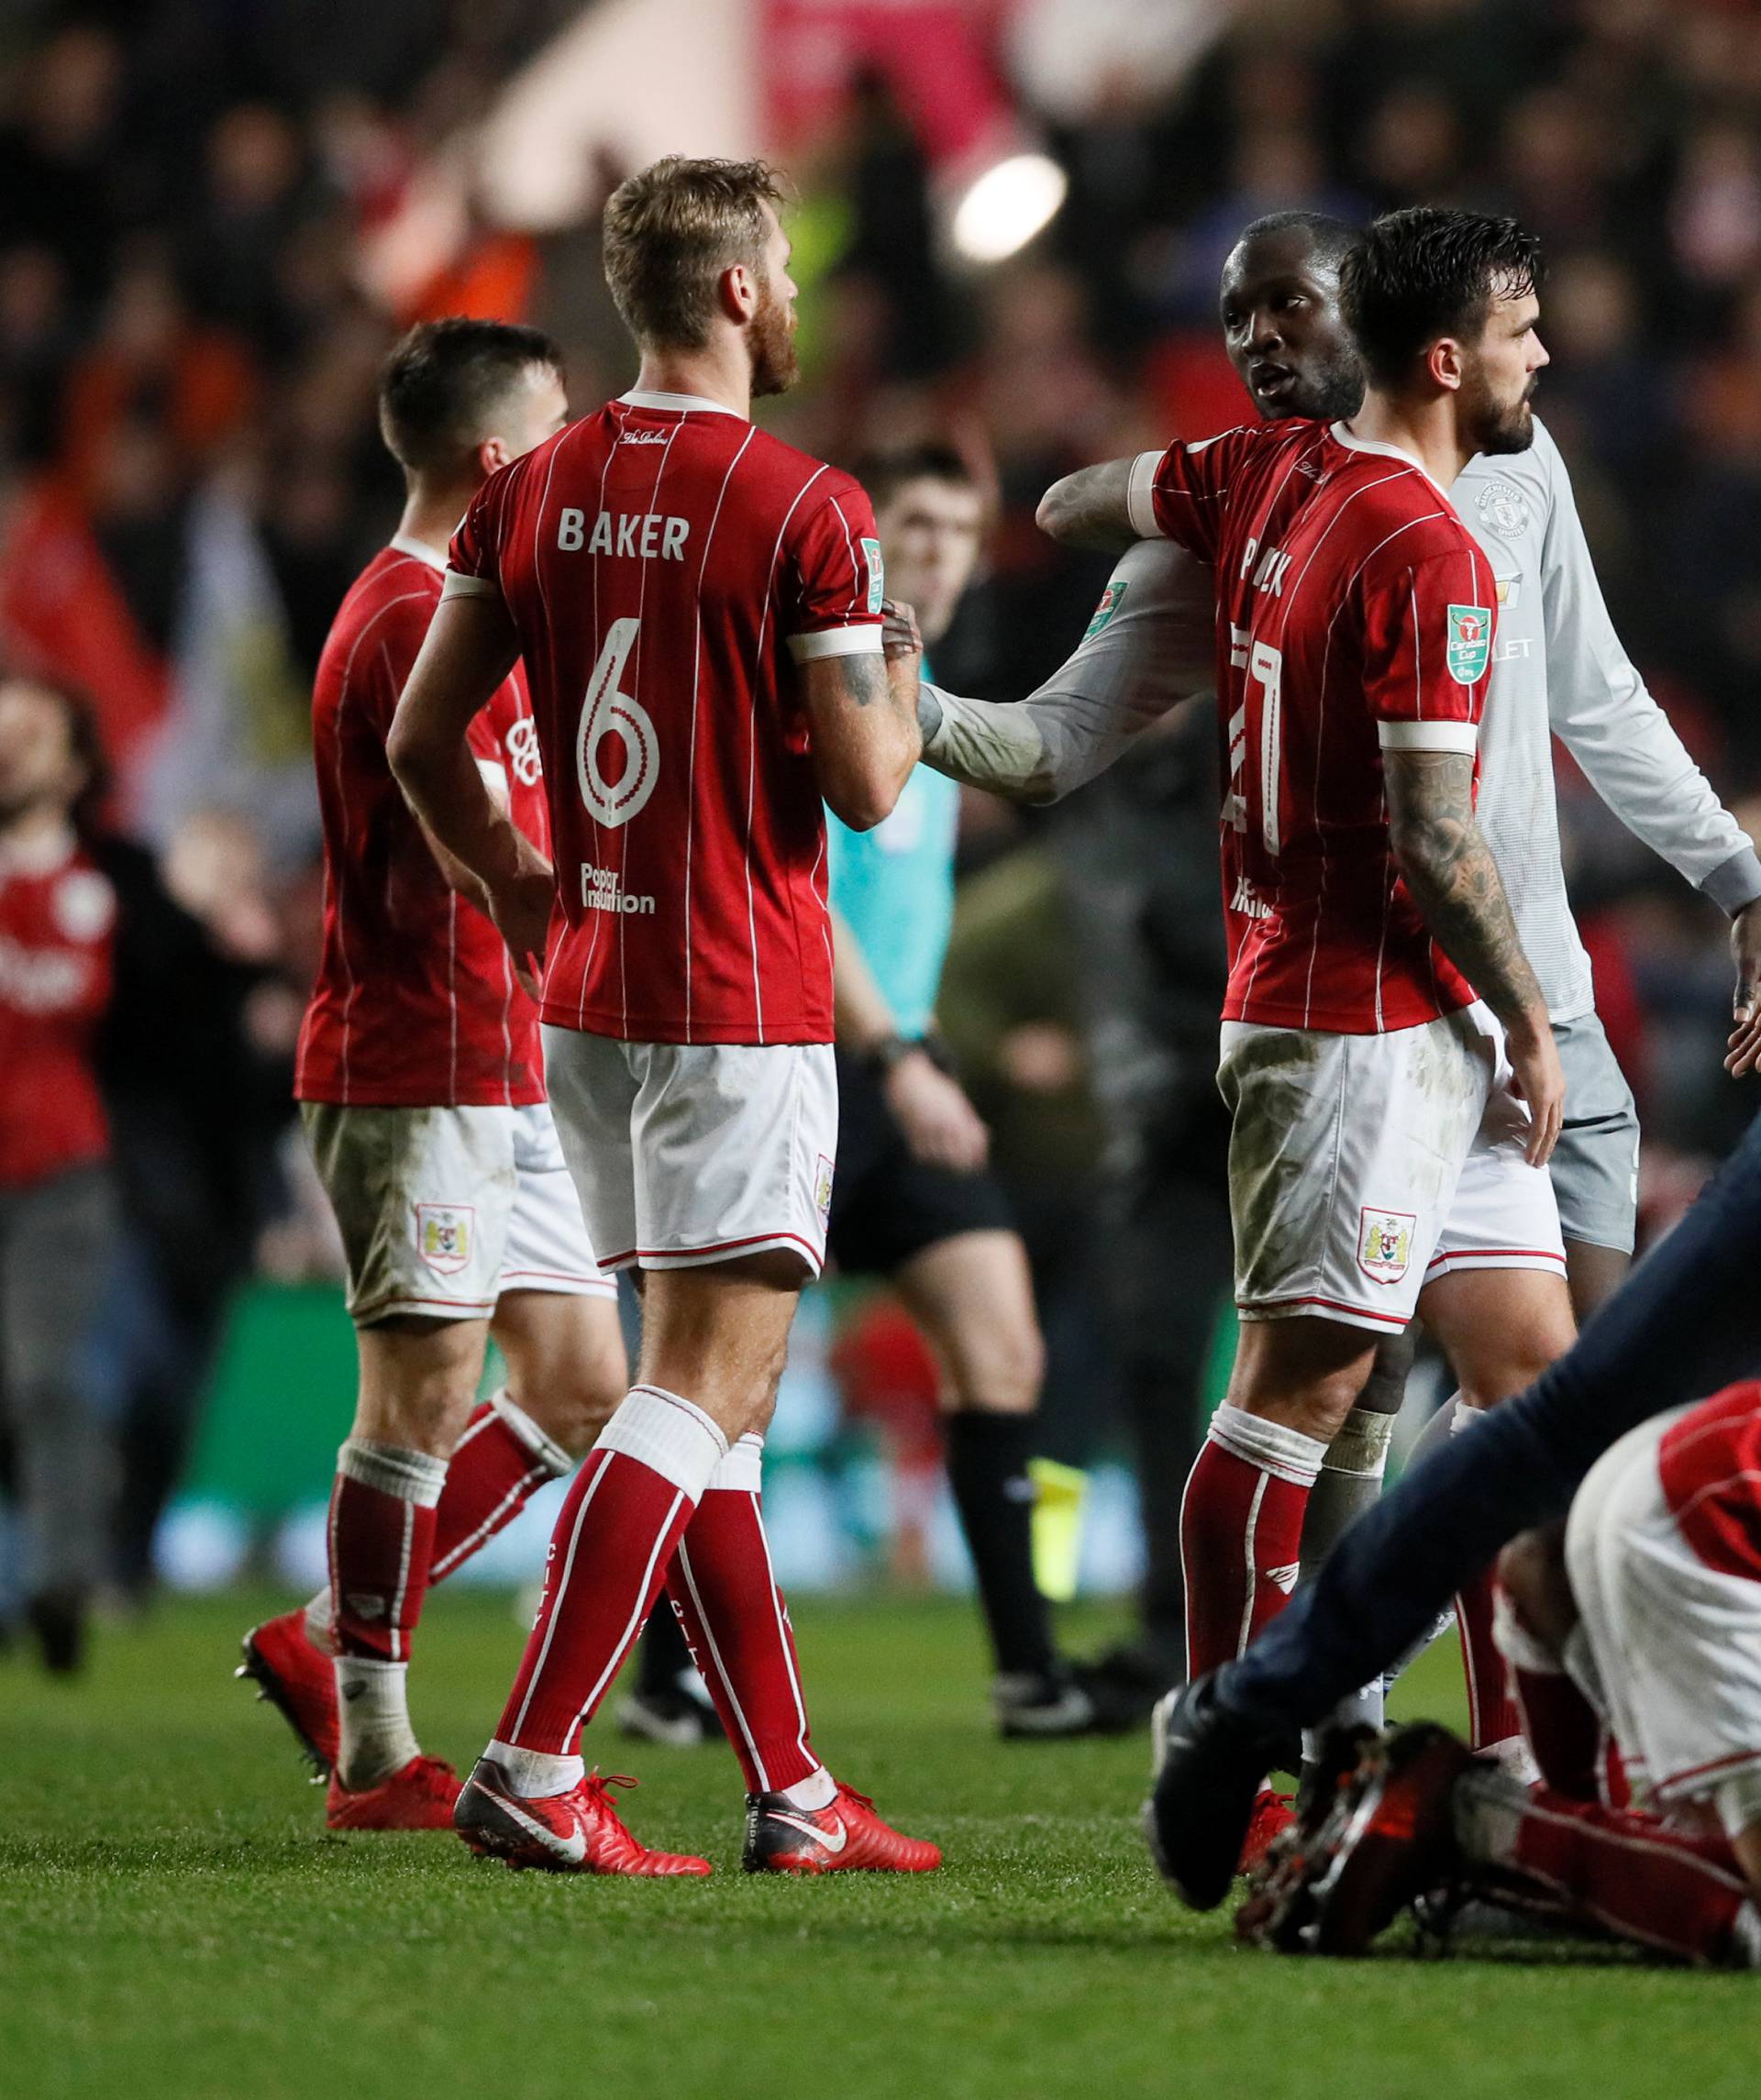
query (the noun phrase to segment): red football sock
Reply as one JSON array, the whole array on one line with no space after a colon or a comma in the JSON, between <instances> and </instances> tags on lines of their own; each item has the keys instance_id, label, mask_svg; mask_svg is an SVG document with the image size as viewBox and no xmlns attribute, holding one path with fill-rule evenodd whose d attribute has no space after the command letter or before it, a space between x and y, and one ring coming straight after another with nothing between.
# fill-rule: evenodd
<instances>
[{"instance_id":1,"label":"red football sock","mask_svg":"<svg viewBox=\"0 0 1761 2100\"><path fill-rule=\"evenodd\" d=\"M748 1794L777 1792L803 1783L822 1768L814 1752L790 1621L773 1574L760 1510L761 1439L745 1435L717 1467L685 1532L667 1581L668 1593L742 1769Z\"/></svg>"},{"instance_id":2,"label":"red football sock","mask_svg":"<svg viewBox=\"0 0 1761 2100\"><path fill-rule=\"evenodd\" d=\"M1512 1698L1509 1673L1494 1635L1494 1571L1490 1567L1456 1593L1455 1600L1468 1697L1470 1743L1475 1752L1485 1751L1523 1734L1523 1715Z\"/></svg>"},{"instance_id":3,"label":"red football sock","mask_svg":"<svg viewBox=\"0 0 1761 2100\"><path fill-rule=\"evenodd\" d=\"M560 1758L574 1754L578 1724L591 1717L653 1607L678 1543L715 1464L725 1455L725 1442L711 1418L687 1400L650 1386L638 1386L625 1398L572 1484L552 1535L541 1606L496 1735L496 1747Z\"/></svg>"},{"instance_id":4,"label":"red football sock","mask_svg":"<svg viewBox=\"0 0 1761 2100\"><path fill-rule=\"evenodd\" d=\"M437 1504L446 1475L445 1461L414 1451L352 1437L340 1449L330 1509L328 1537L332 1635L337 1653L383 1663L405 1663L429 1578Z\"/></svg>"},{"instance_id":5,"label":"red football sock","mask_svg":"<svg viewBox=\"0 0 1761 2100\"><path fill-rule=\"evenodd\" d=\"M1521 1729L1542 1778L1555 1793L1574 1800L1595 1801L1602 1797L1600 1781L1606 1733L1601 1717L1554 1652L1525 1625L1508 1590L1494 1581L1492 1597L1492 1630Z\"/></svg>"},{"instance_id":6,"label":"red football sock","mask_svg":"<svg viewBox=\"0 0 1761 2100\"><path fill-rule=\"evenodd\" d=\"M503 1392L474 1410L452 1454L437 1511L429 1583L438 1583L453 1573L517 1515L533 1491L569 1471L573 1461Z\"/></svg>"},{"instance_id":7,"label":"red football sock","mask_svg":"<svg viewBox=\"0 0 1761 2100\"><path fill-rule=\"evenodd\" d=\"M1747 1884L1722 1838L1686 1836L1634 1813L1567 1799L1543 1786L1511 1807L1515 1839L1501 1841L1501 1862L1565 1900L1578 1916L1631 1940L1691 1959L1715 1962L1730 1958L1733 1929L1748 1899Z\"/></svg>"},{"instance_id":8,"label":"red football sock","mask_svg":"<svg viewBox=\"0 0 1761 2100\"><path fill-rule=\"evenodd\" d=\"M1186 1487L1181 1513L1181 1553L1185 1581L1189 1679L1237 1656L1259 1629L1281 1609L1296 1582L1304 1511L1327 1446L1318 1439L1227 1404L1218 1408Z\"/></svg>"}]
</instances>

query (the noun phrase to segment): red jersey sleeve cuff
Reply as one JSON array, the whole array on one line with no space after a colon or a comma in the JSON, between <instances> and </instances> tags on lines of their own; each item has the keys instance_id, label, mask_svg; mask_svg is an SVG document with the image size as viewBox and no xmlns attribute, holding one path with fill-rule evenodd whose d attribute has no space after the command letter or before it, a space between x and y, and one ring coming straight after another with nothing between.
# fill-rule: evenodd
<instances>
[{"instance_id":1,"label":"red jersey sleeve cuff","mask_svg":"<svg viewBox=\"0 0 1761 2100\"><path fill-rule=\"evenodd\" d=\"M1130 470L1127 493L1127 511L1131 526L1139 538L1161 538L1167 536L1156 514L1154 501L1154 491L1157 476L1165 454L1159 451L1146 451L1135 456Z\"/></svg>"},{"instance_id":2,"label":"red jersey sleeve cuff","mask_svg":"<svg viewBox=\"0 0 1761 2100\"><path fill-rule=\"evenodd\" d=\"M442 598L500 596L499 587L493 580L467 574L449 568L444 574Z\"/></svg>"},{"instance_id":3,"label":"red jersey sleeve cuff","mask_svg":"<svg viewBox=\"0 0 1761 2100\"><path fill-rule=\"evenodd\" d=\"M1477 748L1478 726L1471 722L1442 719L1412 721L1378 721L1379 740L1383 750L1439 752L1472 756Z\"/></svg>"},{"instance_id":4,"label":"red jersey sleeve cuff","mask_svg":"<svg viewBox=\"0 0 1761 2100\"><path fill-rule=\"evenodd\" d=\"M792 635L787 637L787 645L793 658L798 663L823 658L880 652L883 647L881 627L878 624L843 626Z\"/></svg>"}]
</instances>

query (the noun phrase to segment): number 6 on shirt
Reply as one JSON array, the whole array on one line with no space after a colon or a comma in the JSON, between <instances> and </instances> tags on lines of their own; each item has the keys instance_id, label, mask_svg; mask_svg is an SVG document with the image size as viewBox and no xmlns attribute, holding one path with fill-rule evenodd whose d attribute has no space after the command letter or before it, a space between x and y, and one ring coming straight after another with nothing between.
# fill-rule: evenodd
<instances>
[{"instance_id":1,"label":"number 6 on shirt","mask_svg":"<svg viewBox=\"0 0 1761 2100\"><path fill-rule=\"evenodd\" d=\"M620 689L620 681L640 629L639 617L625 617L613 621L590 680L577 744L577 772L583 802L597 823L607 829L622 826L640 812L653 793L659 776L658 737L653 719L636 699ZM625 759L615 782L608 781L601 768L598 748L607 735L618 739Z\"/></svg>"}]
</instances>

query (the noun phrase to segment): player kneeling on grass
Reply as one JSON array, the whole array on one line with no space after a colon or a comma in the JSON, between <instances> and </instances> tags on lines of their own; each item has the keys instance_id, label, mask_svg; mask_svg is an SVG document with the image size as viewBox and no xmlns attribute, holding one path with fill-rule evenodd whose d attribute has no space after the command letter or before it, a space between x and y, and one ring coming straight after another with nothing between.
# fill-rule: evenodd
<instances>
[{"instance_id":1,"label":"player kneeling on grass","mask_svg":"<svg viewBox=\"0 0 1761 2100\"><path fill-rule=\"evenodd\" d=\"M537 1008L518 982L477 882L427 839L392 779L384 745L397 700L439 599L448 533L486 475L557 431L566 414L558 348L535 330L451 319L415 328L387 360L380 389L382 432L405 472L407 500L398 531L349 590L321 656L314 696L314 741L325 841L326 912L322 956L300 1044L294 1091L345 1247L360 1368L356 1418L339 1457L329 1520L329 1586L306 1606L252 1630L239 1674L255 1680L328 1779L327 1821L335 1829L449 1828L459 1782L449 1764L420 1755L405 1703L408 1659L426 1586L453 1572L515 1514L537 1487L571 1468L623 1394L626 1364L612 1282L599 1271L546 1100ZM471 761L512 823L539 850L548 837L537 746L522 671L509 666L470 726ZM508 1363L508 1387L471 1412L491 1332Z\"/></svg>"},{"instance_id":2,"label":"player kneeling on grass","mask_svg":"<svg viewBox=\"0 0 1761 2100\"><path fill-rule=\"evenodd\" d=\"M1644 1423L1611 1446L1583 1480L1564 1526L1519 1537L1500 1559L1499 1630L1542 1781L1530 1789L1434 1725L1410 1728L1374 1741L1328 1799L1316 1799L1278 1849L1240 1917L1244 1936L1287 1951L1360 1952L1405 1906L1442 1892L1512 1904L1704 1964L1761 1967L1761 1382L1748 1381Z\"/></svg>"}]
</instances>

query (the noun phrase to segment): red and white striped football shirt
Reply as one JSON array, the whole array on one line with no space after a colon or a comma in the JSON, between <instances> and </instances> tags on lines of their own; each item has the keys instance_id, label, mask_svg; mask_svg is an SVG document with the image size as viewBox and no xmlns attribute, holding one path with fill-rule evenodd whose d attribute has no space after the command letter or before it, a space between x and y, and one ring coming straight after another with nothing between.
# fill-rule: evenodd
<instances>
[{"instance_id":1,"label":"red and white striped football shirt","mask_svg":"<svg viewBox=\"0 0 1761 2100\"><path fill-rule=\"evenodd\" d=\"M375 557L345 597L320 658L314 692L314 746L325 847L325 921L320 962L298 1044L294 1095L301 1100L361 1106L524 1106L545 1099L537 1008L515 979L505 945L491 921L450 889L386 763L385 740L399 697L440 598L443 568L435 550L402 537ZM470 746L493 790L526 835L548 851L545 803L537 737L518 668L471 725Z\"/></svg>"},{"instance_id":2,"label":"red and white striped football shirt","mask_svg":"<svg viewBox=\"0 0 1761 2100\"><path fill-rule=\"evenodd\" d=\"M559 890L541 1009L547 1023L641 1042L818 1044L833 1037L832 976L823 813L793 665L817 656L880 650L881 559L869 500L853 480L764 434L744 418L699 397L637 392L610 403L491 478L473 502L453 541L447 592L499 591L520 638L545 761Z\"/></svg>"},{"instance_id":3,"label":"red and white striped football shirt","mask_svg":"<svg viewBox=\"0 0 1761 2100\"><path fill-rule=\"evenodd\" d=\"M1436 482L1407 454L1312 421L1277 421L1139 458L1131 483L1134 523L1184 545L1216 569L1219 717L1227 788L1222 819L1224 895L1231 962L1224 1018L1346 1033L1377 1033L1420 1024L1470 1002L1474 990L1431 938L1390 853L1380 753L1387 748L1474 752L1491 658L1496 590L1488 562Z\"/></svg>"}]
</instances>

